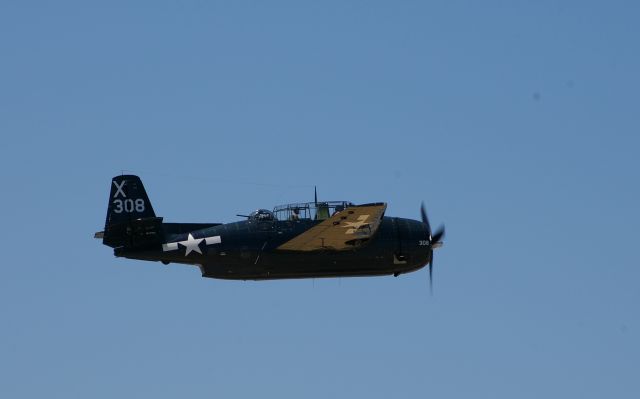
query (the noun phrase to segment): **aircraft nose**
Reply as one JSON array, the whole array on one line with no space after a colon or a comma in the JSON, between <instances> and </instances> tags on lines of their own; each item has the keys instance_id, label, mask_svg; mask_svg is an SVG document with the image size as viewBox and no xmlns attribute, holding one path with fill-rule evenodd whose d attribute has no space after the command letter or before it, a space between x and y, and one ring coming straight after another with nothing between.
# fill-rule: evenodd
<instances>
[{"instance_id":1,"label":"aircraft nose","mask_svg":"<svg viewBox=\"0 0 640 399\"><path fill-rule=\"evenodd\" d=\"M415 237L421 256L423 263L424 264L428 263L430 254L429 247L430 237L430 233L429 228L426 224L419 221L415 221L416 224L415 231L417 231L417 237Z\"/></svg>"},{"instance_id":2,"label":"aircraft nose","mask_svg":"<svg viewBox=\"0 0 640 399\"><path fill-rule=\"evenodd\" d=\"M429 239L429 229L427 225L426 224L416 220L414 230L417 231L418 239L422 241L428 241Z\"/></svg>"}]
</instances>

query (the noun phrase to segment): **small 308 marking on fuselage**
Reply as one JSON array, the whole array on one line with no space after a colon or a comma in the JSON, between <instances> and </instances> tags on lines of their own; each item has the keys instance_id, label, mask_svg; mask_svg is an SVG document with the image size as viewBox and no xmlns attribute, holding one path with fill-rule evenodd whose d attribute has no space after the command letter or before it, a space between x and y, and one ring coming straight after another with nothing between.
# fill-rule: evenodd
<instances>
[{"instance_id":1,"label":"small 308 marking on fuselage","mask_svg":"<svg viewBox=\"0 0 640 399\"><path fill-rule=\"evenodd\" d=\"M123 212L128 213L132 213L134 212L141 213L145 211L145 201L141 198L134 199L126 198L126 195L123 189L126 183L126 180L123 180L120 185L114 179L113 183L116 188L116 191L113 197L114 199L112 203L114 207L113 212L119 214ZM117 198L120 194L125 200Z\"/></svg>"},{"instance_id":2,"label":"small 308 marking on fuselage","mask_svg":"<svg viewBox=\"0 0 640 399\"><path fill-rule=\"evenodd\" d=\"M427 246L429 245L429 241L427 240L419 240L418 243L419 246Z\"/></svg>"}]
</instances>

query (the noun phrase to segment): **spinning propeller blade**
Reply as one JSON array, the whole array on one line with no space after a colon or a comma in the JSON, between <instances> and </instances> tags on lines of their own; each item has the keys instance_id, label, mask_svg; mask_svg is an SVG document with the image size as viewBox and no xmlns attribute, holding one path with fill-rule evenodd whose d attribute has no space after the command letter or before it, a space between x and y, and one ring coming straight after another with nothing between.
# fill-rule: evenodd
<instances>
[{"instance_id":1,"label":"spinning propeller blade","mask_svg":"<svg viewBox=\"0 0 640 399\"><path fill-rule=\"evenodd\" d=\"M433 295L433 281L432 277L433 267L433 252L431 249L431 258L429 262L429 278L430 290L430 294Z\"/></svg>"},{"instance_id":2,"label":"spinning propeller blade","mask_svg":"<svg viewBox=\"0 0 640 399\"><path fill-rule=\"evenodd\" d=\"M430 291L433 295L433 253L434 245L436 248L442 245L441 241L445 234L445 229L443 224L435 233L432 233L431 227L428 218L423 201L420 209L422 222L426 225L429 247L429 275Z\"/></svg>"},{"instance_id":3,"label":"spinning propeller blade","mask_svg":"<svg viewBox=\"0 0 640 399\"><path fill-rule=\"evenodd\" d=\"M424 202L422 202L420 212L421 210L421 215L422 221L425 225L426 223L427 231L430 238L431 236L431 229L427 214L425 209Z\"/></svg>"},{"instance_id":4,"label":"spinning propeller blade","mask_svg":"<svg viewBox=\"0 0 640 399\"><path fill-rule=\"evenodd\" d=\"M445 230L444 226L442 226L433 234L432 239L433 243L439 243L444 236L445 234Z\"/></svg>"}]
</instances>

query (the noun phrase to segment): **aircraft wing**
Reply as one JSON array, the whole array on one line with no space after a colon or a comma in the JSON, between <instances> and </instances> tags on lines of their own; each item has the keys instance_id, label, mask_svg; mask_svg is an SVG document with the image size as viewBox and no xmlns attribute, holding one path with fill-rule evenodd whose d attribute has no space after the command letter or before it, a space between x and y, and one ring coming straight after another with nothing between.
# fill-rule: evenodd
<instances>
[{"instance_id":1,"label":"aircraft wing","mask_svg":"<svg viewBox=\"0 0 640 399\"><path fill-rule=\"evenodd\" d=\"M283 244L276 249L280 250L301 251L330 250L347 250L363 244L375 235L386 209L387 203L373 203L348 207Z\"/></svg>"}]
</instances>

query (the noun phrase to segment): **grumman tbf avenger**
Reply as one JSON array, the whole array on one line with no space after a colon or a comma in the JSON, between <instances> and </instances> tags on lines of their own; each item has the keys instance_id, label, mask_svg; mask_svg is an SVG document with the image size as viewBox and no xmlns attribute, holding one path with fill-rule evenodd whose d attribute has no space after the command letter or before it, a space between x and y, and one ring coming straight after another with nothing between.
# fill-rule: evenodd
<instances>
[{"instance_id":1,"label":"grumman tbf avenger","mask_svg":"<svg viewBox=\"0 0 640 399\"><path fill-rule=\"evenodd\" d=\"M162 217L156 216L140 178L132 174L113 177L104 231L94 234L106 245L113 248L115 256L133 259L197 265L204 277L241 280L394 275L415 271L428 264L430 281L433 268L433 249L443 246L444 226L432 232L423 204L421 208L421 221L385 216L386 204L381 202L356 205L347 201L317 201L317 193L313 202L276 206L273 210L259 209L247 215L236 215L247 219L230 223L164 223Z\"/></svg>"}]
</instances>

